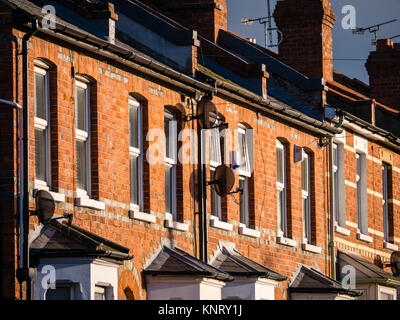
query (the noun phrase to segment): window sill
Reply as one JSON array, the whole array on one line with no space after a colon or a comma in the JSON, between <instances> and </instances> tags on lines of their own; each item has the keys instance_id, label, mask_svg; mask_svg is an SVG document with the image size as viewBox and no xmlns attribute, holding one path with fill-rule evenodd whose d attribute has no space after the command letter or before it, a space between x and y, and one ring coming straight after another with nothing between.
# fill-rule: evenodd
<instances>
[{"instance_id":1,"label":"window sill","mask_svg":"<svg viewBox=\"0 0 400 320\"><path fill-rule=\"evenodd\" d=\"M35 183L35 188L32 190L32 194L35 199L37 193L39 190L43 190L48 191L51 195L53 198L55 202L65 202L65 195L63 194L50 191L49 191L49 187L45 186L39 185Z\"/></svg>"},{"instance_id":2,"label":"window sill","mask_svg":"<svg viewBox=\"0 0 400 320\"><path fill-rule=\"evenodd\" d=\"M372 243L373 242L373 238L370 236L363 234L359 232L357 232L357 239L368 243Z\"/></svg>"},{"instance_id":3,"label":"window sill","mask_svg":"<svg viewBox=\"0 0 400 320\"><path fill-rule=\"evenodd\" d=\"M210 225L211 227L223 230L229 231L233 231L233 225L231 224L220 220L216 217L212 216L210 220Z\"/></svg>"},{"instance_id":4,"label":"window sill","mask_svg":"<svg viewBox=\"0 0 400 320\"><path fill-rule=\"evenodd\" d=\"M252 229L248 228L244 225L240 225L238 231L239 234L244 235L255 238L260 238L261 234L260 231L259 231Z\"/></svg>"},{"instance_id":5,"label":"window sill","mask_svg":"<svg viewBox=\"0 0 400 320\"><path fill-rule=\"evenodd\" d=\"M99 210L105 210L105 203L103 202L92 199L91 199L87 196L80 196L75 198L75 206L85 207L94 209Z\"/></svg>"},{"instance_id":6,"label":"window sill","mask_svg":"<svg viewBox=\"0 0 400 320\"><path fill-rule=\"evenodd\" d=\"M297 246L297 242L295 240L281 236L279 236L276 238L276 242L279 244L286 245L286 246L295 247Z\"/></svg>"},{"instance_id":7,"label":"window sill","mask_svg":"<svg viewBox=\"0 0 400 320\"><path fill-rule=\"evenodd\" d=\"M383 244L383 246L386 250L387 249L394 251L398 251L398 246L392 243L386 242L386 240Z\"/></svg>"},{"instance_id":8,"label":"window sill","mask_svg":"<svg viewBox=\"0 0 400 320\"><path fill-rule=\"evenodd\" d=\"M156 221L156 216L152 215L152 214L141 212L132 208L131 208L129 212L129 218L132 219L138 220L150 223L155 223Z\"/></svg>"},{"instance_id":9,"label":"window sill","mask_svg":"<svg viewBox=\"0 0 400 320\"><path fill-rule=\"evenodd\" d=\"M343 235L348 236L350 235L350 230L349 230L338 225L335 225L335 232L336 232Z\"/></svg>"},{"instance_id":10,"label":"window sill","mask_svg":"<svg viewBox=\"0 0 400 320\"><path fill-rule=\"evenodd\" d=\"M182 231L189 231L189 225L187 224L175 221L174 221L171 219L167 219L165 220L164 221L164 227L167 228Z\"/></svg>"},{"instance_id":11,"label":"window sill","mask_svg":"<svg viewBox=\"0 0 400 320\"><path fill-rule=\"evenodd\" d=\"M311 253L321 254L322 250L322 248L314 245L312 245L308 243L303 243L302 246L302 250L304 251L313 252Z\"/></svg>"}]
</instances>

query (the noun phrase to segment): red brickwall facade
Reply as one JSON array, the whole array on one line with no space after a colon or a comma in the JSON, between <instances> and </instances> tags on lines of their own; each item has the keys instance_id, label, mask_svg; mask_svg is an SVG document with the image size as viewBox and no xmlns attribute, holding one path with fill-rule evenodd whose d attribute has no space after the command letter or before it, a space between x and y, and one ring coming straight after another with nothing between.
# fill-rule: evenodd
<instances>
[{"instance_id":1,"label":"red brickwall facade","mask_svg":"<svg viewBox=\"0 0 400 320\"><path fill-rule=\"evenodd\" d=\"M121 266L119 272L118 299L146 299L146 294L142 270L162 242L168 242L194 255L195 241L193 230L193 211L194 199L191 192L192 165L182 165L178 177L181 182L178 207L180 220L190 225L188 232L164 228L165 208L164 163L149 165L145 162L144 191L144 210L156 216L156 224L129 219L130 197L129 174L129 138L128 99L132 95L143 103L144 113L143 121L145 130L164 128L164 108L168 106L176 109L182 115L191 113L191 106L186 104L181 92L166 84L88 52L57 41L50 41L35 34L29 45L29 157L29 175L30 191L34 186L35 165L33 68L35 59L42 59L50 65L51 114L52 190L66 195L65 203L57 203L56 214L61 215L65 210L74 214L73 223L77 225L129 248L135 257ZM238 194L229 195L223 201L226 221L233 224L233 231L225 231L210 227L208 231L208 258L214 254L220 239L234 243L239 251L250 258L288 277L286 281L280 283L276 289L276 299L287 299L287 285L300 264L311 266L331 276L329 251L328 162L327 148L317 147L318 137L307 131L263 114L258 114L244 104L215 96L213 101L232 131L242 122L254 130L254 188L250 195L254 227L262 233L260 239L238 234L240 215ZM92 79L91 88L92 180L93 198L105 203L105 211L75 206L74 199L76 195L75 98L75 86L71 71L71 61L74 61L75 73ZM391 251L382 248L382 203L379 197L368 192L369 228L375 230L372 244L357 240L354 226L357 222L356 196L354 187L346 185L346 218L349 222L350 236L335 235L337 247L358 252L372 260L377 253L387 258ZM313 235L314 244L323 249L319 255L301 249L302 237L301 164L294 162L293 152L294 144L306 148L312 155L312 181L314 193L312 197ZM298 242L296 247L289 247L276 243L277 229L276 168L276 139L286 140L288 155L288 215L289 235ZM369 140L369 155L375 158L367 159L368 188L374 193L381 193L381 170L379 164L379 145ZM345 171L346 180L354 183L356 167L352 132L346 132ZM393 205L395 242L400 245L400 189L393 187L393 198L398 200ZM6 270L2 275L3 296L10 298L19 296L18 288ZM0 174L10 180L15 177L15 154L12 161L1 161ZM7 238L8 247L11 251L2 263L10 268L16 261L15 238ZM393 185L398 186L400 182L400 155L396 153L393 162ZM10 127L13 121L10 112L2 109L0 120L5 122L3 127ZM15 145L3 138L11 133L7 129L1 140L9 154L15 153ZM14 219L2 220L2 230L16 231ZM10 42L0 47L5 54L0 55L2 64L7 53L11 60ZM4 212L13 216L16 208L2 206ZM22 90L21 72L19 78L13 77L14 83L18 79L18 92ZM107 70L120 76L112 79L101 70ZM24 34L14 29L13 34L20 40ZM191 128L191 122L181 122L181 128ZM37 218L31 218L31 230L37 223ZM31 196L31 208L35 207L34 200ZM16 100L14 95L2 97ZM145 153L151 143L145 143ZM237 172L235 186L239 186Z\"/></svg>"}]
</instances>

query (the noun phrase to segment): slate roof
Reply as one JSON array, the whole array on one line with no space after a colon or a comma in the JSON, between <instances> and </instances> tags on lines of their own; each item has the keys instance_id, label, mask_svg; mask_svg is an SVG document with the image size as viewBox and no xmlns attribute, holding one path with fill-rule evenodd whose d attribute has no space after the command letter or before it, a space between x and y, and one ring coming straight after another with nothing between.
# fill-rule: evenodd
<instances>
[{"instance_id":1,"label":"slate roof","mask_svg":"<svg viewBox=\"0 0 400 320\"><path fill-rule=\"evenodd\" d=\"M60 223L56 220L52 220L48 224L44 226L39 235L31 242L30 247L31 253L33 257L100 257L119 261L132 259L134 256L129 254L129 249L116 243L74 225L69 225L65 222Z\"/></svg>"},{"instance_id":2,"label":"slate roof","mask_svg":"<svg viewBox=\"0 0 400 320\"><path fill-rule=\"evenodd\" d=\"M269 279L277 281L283 281L287 279L287 277L280 274L250 259L246 257L240 253L235 249L229 249L225 247L221 247L223 248L217 253L215 258L212 263L213 266L226 272L234 276L255 276Z\"/></svg>"},{"instance_id":3,"label":"slate roof","mask_svg":"<svg viewBox=\"0 0 400 320\"><path fill-rule=\"evenodd\" d=\"M317 270L313 268L309 268L302 265L295 278L288 288L289 292L306 293L306 292L313 293L330 293L343 294L355 297L355 296L359 296L363 293L355 290L349 290L344 288L341 283L330 278Z\"/></svg>"},{"instance_id":4,"label":"slate roof","mask_svg":"<svg viewBox=\"0 0 400 320\"><path fill-rule=\"evenodd\" d=\"M393 276L392 274L385 271L381 268L365 259L359 255L347 252L340 250L339 249L337 255L339 263L349 264L353 266L357 270L357 274L359 279L373 279L392 280L400 285L400 277Z\"/></svg>"},{"instance_id":5,"label":"slate roof","mask_svg":"<svg viewBox=\"0 0 400 320\"><path fill-rule=\"evenodd\" d=\"M171 248L164 246L161 251L148 267L143 270L144 275L177 275L181 276L188 275L197 275L215 279L227 282L233 280L233 277L227 273L199 260L186 252L178 248Z\"/></svg>"}]
</instances>

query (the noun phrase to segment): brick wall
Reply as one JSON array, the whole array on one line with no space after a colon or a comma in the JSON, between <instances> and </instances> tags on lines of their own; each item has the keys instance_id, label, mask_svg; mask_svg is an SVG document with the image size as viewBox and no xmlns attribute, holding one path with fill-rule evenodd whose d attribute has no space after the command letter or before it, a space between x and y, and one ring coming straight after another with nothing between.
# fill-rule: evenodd
<instances>
[{"instance_id":1,"label":"brick wall","mask_svg":"<svg viewBox=\"0 0 400 320\"><path fill-rule=\"evenodd\" d=\"M129 219L129 146L128 99L131 94L144 103L144 129L163 128L164 122L163 113L165 105L175 108L182 114L190 114L191 110L180 91L163 83L95 55L57 41L48 41L36 35L29 44L30 168L30 191L34 185L35 146L33 132L33 71L34 59L42 59L50 65L52 132L52 175L53 191L65 194L65 202L57 204L56 214L61 215L65 210L74 214L74 224L114 241L131 249L134 259L121 266L119 271L120 279L119 298L146 299L146 293L141 272L161 243L169 242L194 255L193 210L194 201L191 191L192 165L182 165L180 176L182 194L178 198L182 199L178 206L181 220L189 225L189 232L164 228L165 207L164 164L145 165L145 211L156 216L156 224ZM327 151L317 147L317 137L301 129L262 114L257 114L242 104L218 96L212 99L231 129L237 128L239 123L243 123L254 130L254 189L249 197L252 203L254 227L262 233L260 239L238 234L239 218L239 194L228 195L223 201L226 221L233 224L233 231L226 231L209 227L208 257L212 256L220 239L235 243L240 252L289 278L293 276L299 264L311 266L330 276L330 263L327 244L329 228L327 187ZM95 86L91 98L91 118L93 141L92 175L93 197L106 204L105 211L75 206L74 201L76 187L75 108L75 93L74 80L71 76L71 61L74 61L75 72L90 78ZM356 198L354 188L346 186L346 212L351 233L348 237L337 235L337 246L364 254L368 259L373 259L373 252L381 252L385 258L391 253L382 247L381 205L374 193L380 193L379 145L370 141L368 164L368 189L373 190L368 195L370 228L374 230L374 242L369 244L357 240L354 225L356 221ZM314 194L313 198L314 244L322 248L322 255L302 250L301 164L293 162L293 148L295 144L306 148L312 153ZM276 243L277 230L276 167L276 138L287 141L290 178L288 211L289 215L290 235L297 243L297 247L289 247ZM351 132L346 132L346 180L355 183L355 158ZM8 297L20 297L15 282L8 274L2 276L3 283L9 287ZM400 156L395 153L393 165L393 183L398 185L400 181ZM276 293L277 299L286 299L289 279L278 286ZM395 220L394 236L400 238L399 221ZM395 219L398 219L400 207L397 202L393 204ZM6 126L10 126L12 122L11 115L5 114ZM399 190L393 188L393 198L400 200ZM13 164L7 177L13 179L15 175ZM5 226L13 230L14 220L8 220ZM190 128L191 122L181 122L181 128ZM24 35L15 29L13 34L20 39ZM6 145L11 154L15 151L15 145ZM11 262L16 263L15 252L10 252ZM3 161L0 173L9 170ZM37 222L37 218L31 218L31 229ZM13 248L16 244L12 237L9 248ZM18 78L19 93L22 79ZM235 187L239 186L237 172ZM29 205L34 209L34 198ZM13 213L13 207L6 211ZM145 143L145 152L149 145ZM119 76L110 77L111 73Z\"/></svg>"},{"instance_id":2,"label":"brick wall","mask_svg":"<svg viewBox=\"0 0 400 320\"><path fill-rule=\"evenodd\" d=\"M353 140L354 140L354 131L346 130L345 161L345 183L346 205L346 228L350 231L350 235L346 236L339 233L335 233L335 241L337 248L340 248L363 255L369 261L374 262L376 255L380 255L384 261L388 261L393 251L384 248L383 228L382 173L382 164L383 160L380 155L380 151L383 147L369 139L368 143L367 166L367 190L368 212L368 235L372 237L372 242L367 242L357 239L357 193L355 185L356 183L356 157ZM390 174L392 179L392 186L388 188L392 190L392 196L389 191L389 203L391 198L399 199L398 185L400 176L400 155L392 151L393 158L392 169ZM392 218L394 238L391 240L397 245L399 245L399 223L400 203L395 200L393 204L389 207L389 219ZM390 273L389 269L384 270Z\"/></svg>"}]
</instances>

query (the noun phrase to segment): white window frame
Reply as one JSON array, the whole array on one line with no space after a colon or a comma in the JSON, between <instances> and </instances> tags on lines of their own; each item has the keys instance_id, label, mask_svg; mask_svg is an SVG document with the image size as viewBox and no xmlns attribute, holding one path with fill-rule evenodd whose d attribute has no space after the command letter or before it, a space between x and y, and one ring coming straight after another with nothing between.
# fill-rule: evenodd
<instances>
[{"instance_id":1,"label":"white window frame","mask_svg":"<svg viewBox=\"0 0 400 320\"><path fill-rule=\"evenodd\" d=\"M391 288L387 288L379 286L378 287L378 300L382 300L382 294L386 294L387 295L392 296L393 299L391 300L397 300L396 297L397 294L396 289Z\"/></svg>"},{"instance_id":2,"label":"white window frame","mask_svg":"<svg viewBox=\"0 0 400 320\"><path fill-rule=\"evenodd\" d=\"M311 226L311 192L310 188L311 184L311 163L309 154L303 150L303 158L302 162L306 161L307 169L306 181L307 187L306 185L307 190L304 190L302 184L302 201L303 221L303 243L307 243L311 244L312 231ZM306 200L306 208L304 208L304 200ZM303 171L301 174L303 175Z\"/></svg>"},{"instance_id":3,"label":"white window frame","mask_svg":"<svg viewBox=\"0 0 400 320\"><path fill-rule=\"evenodd\" d=\"M367 164L366 158L366 154L360 151L356 151L356 176L357 208L357 233L364 235L368 235L368 223L367 192L366 184L367 174L366 164ZM360 159L360 174L358 174L357 165L358 159Z\"/></svg>"},{"instance_id":4,"label":"white window frame","mask_svg":"<svg viewBox=\"0 0 400 320\"><path fill-rule=\"evenodd\" d=\"M247 128L239 123L238 129L238 133L237 137L238 141L238 159L240 166L238 171L240 176L252 177L251 176L251 161L249 153L249 149L251 141L248 140L250 140L250 136ZM245 144L245 158L243 161L241 154L241 141L242 141L239 137L239 135L244 135L245 139L244 138ZM244 161L245 165L244 169L241 165Z\"/></svg>"},{"instance_id":5,"label":"white window frame","mask_svg":"<svg viewBox=\"0 0 400 320\"><path fill-rule=\"evenodd\" d=\"M81 129L76 128L76 140L86 142L86 169L85 167L86 175L87 186L86 190L82 189L77 186L77 193L78 197L90 197L91 193L91 166L90 129L91 131L90 124L90 83L83 78L75 79L75 96L76 104L75 102L76 121L76 125L78 120L78 106L77 91L77 87L79 87L86 90L86 123L87 131L79 130Z\"/></svg>"},{"instance_id":6,"label":"white window frame","mask_svg":"<svg viewBox=\"0 0 400 320\"><path fill-rule=\"evenodd\" d=\"M50 121L50 97L49 76L49 72L48 68L46 69L44 64L41 64L42 67L34 66L34 72L39 74L45 76L45 97L44 97L46 105L46 119L36 117L36 112L37 108L36 103L36 80L34 80L35 103L34 128L40 130L45 131L45 151L46 155L45 166L45 180L35 179L35 186L41 189L49 190L51 187L51 152Z\"/></svg>"},{"instance_id":7,"label":"white window frame","mask_svg":"<svg viewBox=\"0 0 400 320\"><path fill-rule=\"evenodd\" d=\"M388 173L390 165L386 164L387 163L382 163L382 193L383 215L383 225L384 241L389 243L391 242L389 238L389 229L390 225L389 220L389 215L388 190L389 192L388 185L389 181L388 180Z\"/></svg>"},{"instance_id":8,"label":"white window frame","mask_svg":"<svg viewBox=\"0 0 400 320\"><path fill-rule=\"evenodd\" d=\"M214 126L217 128L215 128L209 129L210 134L209 135L209 146L210 162L210 166L214 168L215 168L222 164L221 155L220 134L219 127L216 127L216 126L220 125L221 122L218 116L219 115L211 115L211 117L214 117L216 121L215 122ZM213 153L212 151L216 152L215 153L215 157L213 157ZM216 147L214 151L212 146Z\"/></svg>"},{"instance_id":9,"label":"white window frame","mask_svg":"<svg viewBox=\"0 0 400 320\"><path fill-rule=\"evenodd\" d=\"M249 181L249 177L242 175L239 176L239 181L244 181L244 189L241 191L244 202L244 221L241 219L240 220L240 225L245 227L248 228L249 228L249 202L249 187L248 185ZM240 207L240 212L241 210L241 203L239 203ZM240 216L240 218L241 218L241 213Z\"/></svg>"},{"instance_id":10,"label":"white window frame","mask_svg":"<svg viewBox=\"0 0 400 320\"><path fill-rule=\"evenodd\" d=\"M138 173L138 180L137 185L138 193L137 198L138 196L138 203L136 204L132 202L132 199L130 199L130 209L136 212L143 211L143 151L143 127L142 104L135 99L129 97L129 113L131 107L137 107L138 117L137 122L138 120L138 132L137 130L138 138L138 148L134 147L130 145L129 149L130 161L131 157L138 158L138 165L137 169ZM129 145L131 140L129 136Z\"/></svg>"},{"instance_id":11,"label":"white window frame","mask_svg":"<svg viewBox=\"0 0 400 320\"><path fill-rule=\"evenodd\" d=\"M217 127L221 122L218 115L213 114L209 116L215 119L214 126L216 127L209 130L210 134L208 135L209 139L209 148L208 148L210 156L210 175L212 176L215 172L217 167L222 164L221 152L220 135L219 127ZM222 210L221 197L217 193L213 184L211 187L211 202L210 200L211 208L211 217L218 220L222 221ZM213 204L212 198L214 198L214 202ZM215 150L214 150L213 146L215 146ZM214 157L213 150L215 155Z\"/></svg>"},{"instance_id":12,"label":"white window frame","mask_svg":"<svg viewBox=\"0 0 400 320\"><path fill-rule=\"evenodd\" d=\"M287 181L286 177L287 173L286 162L286 154L287 150L285 145L280 141L276 139L276 149L282 150L282 158L283 180L283 184L277 180L276 183L277 192L282 192L282 203L278 205L280 205L281 212L281 216L277 216L278 226L278 236L287 237L287 187L286 185ZM281 225L283 225L283 231Z\"/></svg>"},{"instance_id":13,"label":"white window frame","mask_svg":"<svg viewBox=\"0 0 400 320\"><path fill-rule=\"evenodd\" d=\"M213 184L211 187L211 202L210 200L211 206L211 213L212 217L222 221L222 207L221 198L217 193ZM215 173L216 169L216 167L210 165L210 173L214 173L210 175L216 174ZM214 197L214 202L213 204L212 198Z\"/></svg>"},{"instance_id":14,"label":"white window frame","mask_svg":"<svg viewBox=\"0 0 400 320\"><path fill-rule=\"evenodd\" d=\"M167 118L169 125L169 136L170 134L169 143L169 150L173 158L170 158L166 156L167 153L165 149L164 156L164 164L165 168L171 169L170 175L171 181L171 189L170 187L171 195L171 211L173 212L168 212L166 207L166 213L167 219L171 219L175 221L177 220L177 183L176 179L177 161L177 123L175 114L170 111L166 109L164 112L164 119ZM170 138L172 134L172 139Z\"/></svg>"},{"instance_id":15,"label":"white window frame","mask_svg":"<svg viewBox=\"0 0 400 320\"><path fill-rule=\"evenodd\" d=\"M250 129L246 128L243 124L239 123L237 131L238 151L238 158L240 166L238 171L239 175L239 180L245 182L244 184L245 188L241 191L244 204L244 221L240 220L240 227L243 229L248 229L250 226L250 220L249 197L249 181L251 177L252 173L252 160L250 156L250 151L253 151L252 146L252 135L248 134ZM242 155L241 150L242 146L245 150L245 159L242 159ZM245 145L241 146L241 140L240 135L244 136ZM242 166L243 162L245 165L244 169ZM240 208L240 212L242 206L239 202Z\"/></svg>"},{"instance_id":16,"label":"white window frame","mask_svg":"<svg viewBox=\"0 0 400 320\"><path fill-rule=\"evenodd\" d=\"M340 191L339 190L339 176L338 178L339 172L338 173L339 163L339 147L337 143L333 143L333 151L334 149L333 158L333 162L334 186L334 191L333 189L334 194L333 196L334 202L335 222L338 226L340 219L339 195Z\"/></svg>"}]
</instances>

